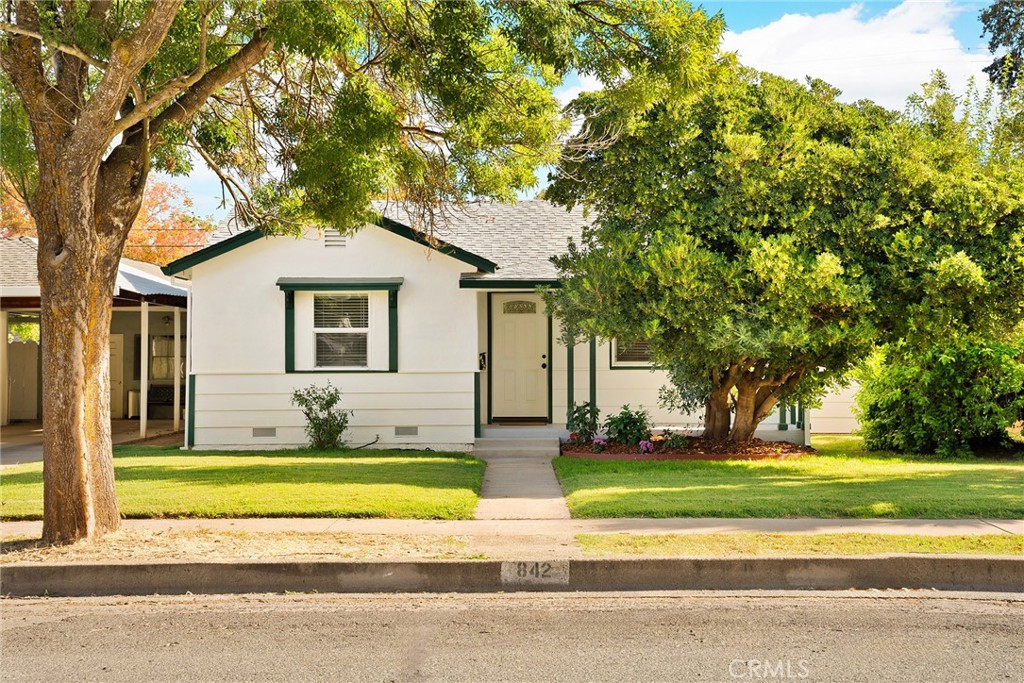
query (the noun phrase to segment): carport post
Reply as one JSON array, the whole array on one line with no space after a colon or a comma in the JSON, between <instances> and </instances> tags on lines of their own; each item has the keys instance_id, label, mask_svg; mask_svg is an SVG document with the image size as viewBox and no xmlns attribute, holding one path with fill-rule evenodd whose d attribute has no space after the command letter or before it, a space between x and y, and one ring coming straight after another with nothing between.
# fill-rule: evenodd
<instances>
[{"instance_id":1,"label":"carport post","mask_svg":"<svg viewBox=\"0 0 1024 683\"><path fill-rule=\"evenodd\" d=\"M149 335L149 309L148 302L143 300L141 304L140 345L140 383L139 430L140 438L146 439L148 411L148 397L150 344Z\"/></svg>"},{"instance_id":2,"label":"carport post","mask_svg":"<svg viewBox=\"0 0 1024 683\"><path fill-rule=\"evenodd\" d=\"M6 426L9 422L9 396L8 387L9 383L8 374L8 315L7 311L0 311L0 334L4 337L0 341L0 425Z\"/></svg>"},{"instance_id":3,"label":"carport post","mask_svg":"<svg viewBox=\"0 0 1024 683\"><path fill-rule=\"evenodd\" d=\"M173 313L174 358L174 368L173 373L174 383L173 406L173 428L175 432L179 429L181 406L180 396L181 382L180 331L180 308L175 307Z\"/></svg>"}]
</instances>

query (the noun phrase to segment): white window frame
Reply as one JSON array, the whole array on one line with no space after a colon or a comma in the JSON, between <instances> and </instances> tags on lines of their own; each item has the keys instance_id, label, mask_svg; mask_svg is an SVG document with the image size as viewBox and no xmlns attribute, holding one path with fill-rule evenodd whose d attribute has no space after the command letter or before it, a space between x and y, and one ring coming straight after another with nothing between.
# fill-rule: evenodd
<instances>
[{"instance_id":1,"label":"white window frame","mask_svg":"<svg viewBox=\"0 0 1024 683\"><path fill-rule=\"evenodd\" d=\"M311 303L312 329L311 342L312 346L311 353L313 369L318 371L345 370L369 370L372 365L372 358L374 337L373 332L373 301L370 292L358 291L324 291L312 293ZM366 333L366 359L364 365L332 366L317 364L317 335L322 333L335 334L355 334ZM315 322L316 313L315 309L317 297L340 297L353 298L360 297L366 300L367 314L367 324L365 328L360 327L326 328L316 327Z\"/></svg>"},{"instance_id":2,"label":"white window frame","mask_svg":"<svg viewBox=\"0 0 1024 683\"><path fill-rule=\"evenodd\" d=\"M650 369L654 366L652 361L649 357L647 361L622 361L618 360L618 340L614 338L611 341L611 346L610 367L621 369Z\"/></svg>"}]
</instances>

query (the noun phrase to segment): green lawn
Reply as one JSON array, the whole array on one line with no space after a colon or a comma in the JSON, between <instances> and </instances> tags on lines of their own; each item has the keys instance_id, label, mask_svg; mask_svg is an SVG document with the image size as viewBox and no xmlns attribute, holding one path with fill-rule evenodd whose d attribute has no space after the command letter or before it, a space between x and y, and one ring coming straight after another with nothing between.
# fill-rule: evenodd
<instances>
[{"instance_id":1,"label":"green lawn","mask_svg":"<svg viewBox=\"0 0 1024 683\"><path fill-rule=\"evenodd\" d=\"M939 536L848 533L818 534L715 533L711 534L667 534L645 535L613 534L587 534L576 536L586 557L656 556L665 557L706 557L832 555L848 556L898 553L982 554L1024 556L1024 537L1010 534Z\"/></svg>"},{"instance_id":2,"label":"green lawn","mask_svg":"<svg viewBox=\"0 0 1024 683\"><path fill-rule=\"evenodd\" d=\"M486 464L462 453L366 450L342 452L289 451L229 452L180 452L176 447L164 448L129 446L115 448L115 478L122 514L129 518L176 517L363 517L445 519L472 519ZM42 464L33 463L6 468L0 474L0 515L5 520L42 518Z\"/></svg>"},{"instance_id":3,"label":"green lawn","mask_svg":"<svg viewBox=\"0 0 1024 683\"><path fill-rule=\"evenodd\" d=\"M820 455L774 461L605 461L559 457L553 461L574 518L632 517L761 517L948 518L1024 518L1024 462L981 460L966 462L951 462L922 458L906 458L890 453L865 453L858 437L821 437L814 439Z\"/></svg>"}]
</instances>

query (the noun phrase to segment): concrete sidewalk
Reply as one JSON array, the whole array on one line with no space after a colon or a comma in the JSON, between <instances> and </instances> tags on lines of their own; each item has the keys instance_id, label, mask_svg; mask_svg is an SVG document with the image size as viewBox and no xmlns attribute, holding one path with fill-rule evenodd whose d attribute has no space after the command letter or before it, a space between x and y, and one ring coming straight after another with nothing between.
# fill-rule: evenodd
<instances>
[{"instance_id":1,"label":"concrete sidewalk","mask_svg":"<svg viewBox=\"0 0 1024 683\"><path fill-rule=\"evenodd\" d=\"M282 532L467 536L545 537L582 534L621 533L631 534L770 533L796 534L861 533L940 536L946 535L1024 534L1024 520L994 520L972 519L948 520L914 519L827 519L805 518L782 519L762 518L576 519L411 520L399 519L272 518L246 519L130 519L123 522L125 528L152 531L189 530L259 532ZM0 533L4 536L39 536L42 529L42 521L5 521L0 524Z\"/></svg>"}]
</instances>

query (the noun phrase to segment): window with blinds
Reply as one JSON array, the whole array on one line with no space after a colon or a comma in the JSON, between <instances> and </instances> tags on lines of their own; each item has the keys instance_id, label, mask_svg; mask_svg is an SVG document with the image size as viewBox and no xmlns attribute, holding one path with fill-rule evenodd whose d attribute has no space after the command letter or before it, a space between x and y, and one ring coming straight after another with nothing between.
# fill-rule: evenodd
<instances>
[{"instance_id":1,"label":"window with blinds","mask_svg":"<svg viewBox=\"0 0 1024 683\"><path fill-rule=\"evenodd\" d=\"M646 340L642 340L628 344L620 344L616 339L613 343L613 359L614 365L623 366L648 366L651 362L651 358L649 345Z\"/></svg>"},{"instance_id":2,"label":"window with blinds","mask_svg":"<svg viewBox=\"0 0 1024 683\"><path fill-rule=\"evenodd\" d=\"M364 368L369 366L369 297L365 294L352 294L338 295L316 294L313 298L315 359L315 368Z\"/></svg>"}]
</instances>

